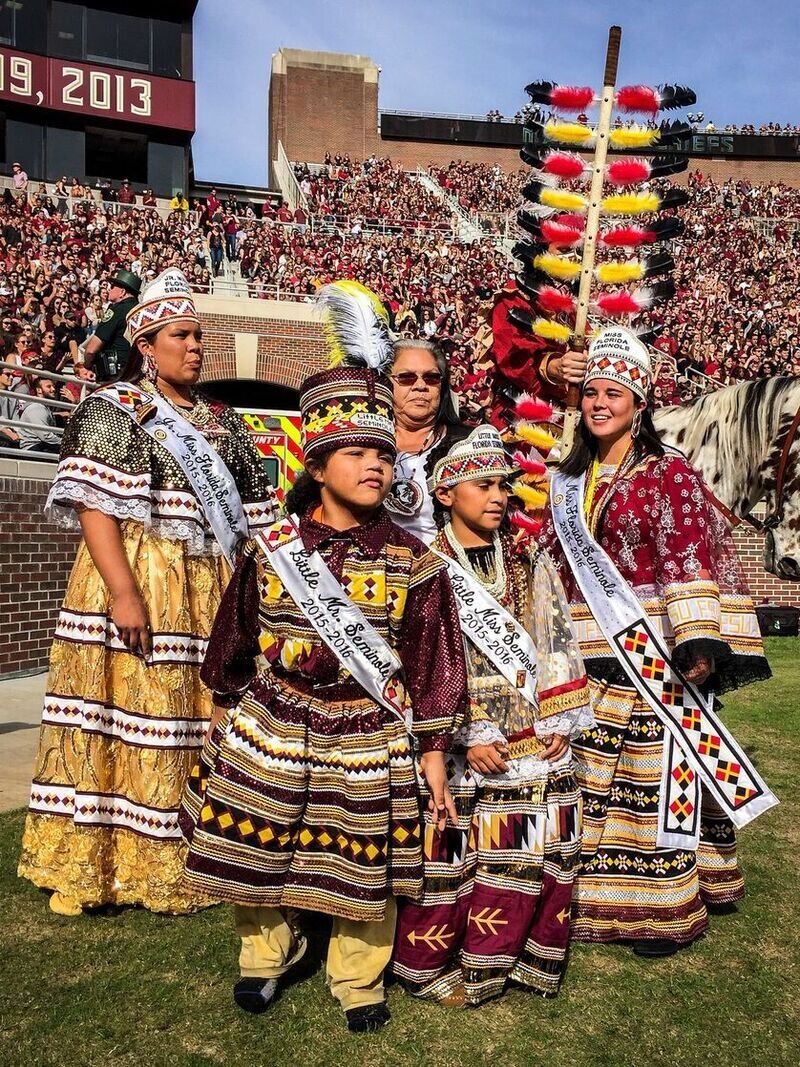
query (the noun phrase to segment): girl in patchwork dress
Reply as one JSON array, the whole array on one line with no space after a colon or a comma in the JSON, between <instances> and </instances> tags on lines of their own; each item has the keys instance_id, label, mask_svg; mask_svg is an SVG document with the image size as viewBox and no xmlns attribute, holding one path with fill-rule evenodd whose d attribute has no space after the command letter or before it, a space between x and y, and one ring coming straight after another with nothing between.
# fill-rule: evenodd
<instances>
[{"instance_id":1,"label":"girl in patchwork dress","mask_svg":"<svg viewBox=\"0 0 800 1067\"><path fill-rule=\"evenodd\" d=\"M639 956L666 956L700 937L707 928L709 908L730 909L743 897L744 883L737 861L734 825L715 798L714 784L742 771L746 758L714 766L700 803L694 793L700 760L713 758L721 740L716 729L697 735L694 711L686 708L673 729L681 731L687 763L671 763L669 718L644 698L650 680L657 684L666 664L658 655L642 658L635 687L623 665L637 653L637 641L612 644L601 624L607 595L600 581L615 585L614 600L631 599L633 614L655 629L675 672L662 699L673 705L683 697L687 681L704 693L720 693L770 675L756 619L729 530L712 504L698 475L682 455L660 444L646 403L653 375L647 348L628 331L615 327L600 331L590 347L582 401L582 421L574 449L551 483L551 509L566 505L567 487L582 478L576 489L576 511L585 525L579 554L567 555L554 510L546 521L542 539L561 573L590 680L597 727L584 735L575 746L576 766L584 798L583 865L576 885L572 937L588 942L628 941ZM591 551L606 556L621 577L612 576L601 560L585 590L578 578ZM762 782L748 802L765 808L775 801Z\"/></svg>"},{"instance_id":2,"label":"girl in patchwork dress","mask_svg":"<svg viewBox=\"0 0 800 1067\"><path fill-rule=\"evenodd\" d=\"M555 995L562 977L569 935L572 888L580 855L580 795L572 764L569 740L593 724L582 662L572 635L567 604L554 568L544 554L532 561L502 529L512 471L497 430L481 426L437 463L430 483L445 522L432 547L447 561L466 639L470 702L469 716L448 756L449 782L458 812L456 823L443 828L430 818L425 829L425 888L422 902L402 902L392 968L410 992L451 1005L477 1005L500 994L511 979L543 995Z\"/></svg>"}]
</instances>

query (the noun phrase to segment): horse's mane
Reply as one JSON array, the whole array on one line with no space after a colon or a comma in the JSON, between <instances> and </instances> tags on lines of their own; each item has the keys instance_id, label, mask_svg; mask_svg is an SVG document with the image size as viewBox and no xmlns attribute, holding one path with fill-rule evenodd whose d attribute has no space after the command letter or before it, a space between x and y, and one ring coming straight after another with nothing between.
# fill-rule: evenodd
<instances>
[{"instance_id":1,"label":"horse's mane","mask_svg":"<svg viewBox=\"0 0 800 1067\"><path fill-rule=\"evenodd\" d=\"M656 428L666 441L686 454L690 461L705 468L704 473L713 488L716 484L735 481L756 471L766 457L777 436L782 417L787 413L787 399L792 390L797 389L800 395L800 379L788 377L773 377L738 384L705 394L677 407L660 409L655 416ZM708 465L709 452L713 453L714 477L710 479Z\"/></svg>"}]
</instances>

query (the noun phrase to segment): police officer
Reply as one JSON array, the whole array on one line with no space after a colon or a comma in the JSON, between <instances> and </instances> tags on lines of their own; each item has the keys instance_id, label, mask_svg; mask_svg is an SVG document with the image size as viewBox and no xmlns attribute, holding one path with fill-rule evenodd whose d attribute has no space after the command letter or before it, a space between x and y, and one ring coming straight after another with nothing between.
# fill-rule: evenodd
<instances>
[{"instance_id":1,"label":"police officer","mask_svg":"<svg viewBox=\"0 0 800 1067\"><path fill-rule=\"evenodd\" d=\"M109 295L111 305L106 311L95 332L85 345L85 365L95 371L96 380L102 382L116 379L124 372L131 353L131 347L125 336L127 314L137 304L142 282L137 275L126 269L119 269L112 280Z\"/></svg>"}]
</instances>

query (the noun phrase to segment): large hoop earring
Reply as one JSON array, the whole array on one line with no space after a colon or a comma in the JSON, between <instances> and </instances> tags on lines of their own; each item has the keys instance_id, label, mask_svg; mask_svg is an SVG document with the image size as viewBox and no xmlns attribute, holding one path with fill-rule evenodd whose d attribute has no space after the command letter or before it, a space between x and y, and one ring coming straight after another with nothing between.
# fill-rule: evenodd
<instances>
[{"instance_id":1,"label":"large hoop earring","mask_svg":"<svg viewBox=\"0 0 800 1067\"><path fill-rule=\"evenodd\" d=\"M638 437L641 430L642 416L642 409L638 408L634 415L631 427L631 436L634 440Z\"/></svg>"}]
</instances>

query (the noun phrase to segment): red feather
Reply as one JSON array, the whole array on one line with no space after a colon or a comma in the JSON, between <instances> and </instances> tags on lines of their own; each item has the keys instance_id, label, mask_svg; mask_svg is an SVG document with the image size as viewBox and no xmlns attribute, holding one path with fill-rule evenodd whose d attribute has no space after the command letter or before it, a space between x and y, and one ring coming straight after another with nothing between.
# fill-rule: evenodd
<instances>
[{"instance_id":1,"label":"red feather","mask_svg":"<svg viewBox=\"0 0 800 1067\"><path fill-rule=\"evenodd\" d=\"M546 464L538 460L529 457L520 451L516 451L513 456L513 461L525 474L536 477L540 477L546 474L547 469Z\"/></svg>"},{"instance_id":2,"label":"red feather","mask_svg":"<svg viewBox=\"0 0 800 1067\"><path fill-rule=\"evenodd\" d=\"M542 529L543 523L531 518L521 511L516 510L509 512L509 519L511 523L526 533L533 537L538 537Z\"/></svg>"},{"instance_id":3,"label":"red feather","mask_svg":"<svg viewBox=\"0 0 800 1067\"><path fill-rule=\"evenodd\" d=\"M540 230L543 241L547 244L553 244L563 247L570 247L579 243L582 239L582 232L574 227L562 225L558 220L551 220L543 219L540 225Z\"/></svg>"},{"instance_id":4,"label":"red feather","mask_svg":"<svg viewBox=\"0 0 800 1067\"><path fill-rule=\"evenodd\" d=\"M541 170L548 174L564 179L577 179L584 173L586 165L579 155L572 153L566 152L550 151L542 162Z\"/></svg>"},{"instance_id":5,"label":"red feather","mask_svg":"<svg viewBox=\"0 0 800 1067\"><path fill-rule=\"evenodd\" d=\"M554 287L545 285L538 290L537 303L540 310L545 314L554 314L569 313L575 311L575 299L570 295L562 292Z\"/></svg>"},{"instance_id":6,"label":"red feather","mask_svg":"<svg viewBox=\"0 0 800 1067\"><path fill-rule=\"evenodd\" d=\"M656 236L654 232L640 227L629 226L615 228L606 232L600 239L602 244L609 246L631 246L635 247L643 243L653 243Z\"/></svg>"},{"instance_id":7,"label":"red feather","mask_svg":"<svg viewBox=\"0 0 800 1067\"><path fill-rule=\"evenodd\" d=\"M552 106L557 109L568 111L584 111L593 103L595 95L593 89L588 86L573 86L557 85L552 88L550 99Z\"/></svg>"},{"instance_id":8,"label":"red feather","mask_svg":"<svg viewBox=\"0 0 800 1067\"><path fill-rule=\"evenodd\" d=\"M647 159L623 158L613 162L607 167L606 174L609 181L616 185L623 185L634 184L646 181L650 177L651 167Z\"/></svg>"},{"instance_id":9,"label":"red feather","mask_svg":"<svg viewBox=\"0 0 800 1067\"><path fill-rule=\"evenodd\" d=\"M550 420L553 414L553 409L551 405L539 399L525 395L520 398L516 404L516 413L518 418L533 422L546 422Z\"/></svg>"},{"instance_id":10,"label":"red feather","mask_svg":"<svg viewBox=\"0 0 800 1067\"><path fill-rule=\"evenodd\" d=\"M644 85L634 85L620 88L616 95L616 104L621 110L629 112L642 112L655 114L661 106L661 95L654 89Z\"/></svg>"},{"instance_id":11,"label":"red feather","mask_svg":"<svg viewBox=\"0 0 800 1067\"><path fill-rule=\"evenodd\" d=\"M605 313L611 315L636 314L642 311L642 307L632 295L626 291L621 291L611 294L606 294L599 297L597 301L597 306Z\"/></svg>"},{"instance_id":12,"label":"red feather","mask_svg":"<svg viewBox=\"0 0 800 1067\"><path fill-rule=\"evenodd\" d=\"M567 226L571 228L579 230L583 232L587 220L582 216L575 214L563 214L556 217L553 221L563 226Z\"/></svg>"}]
</instances>

